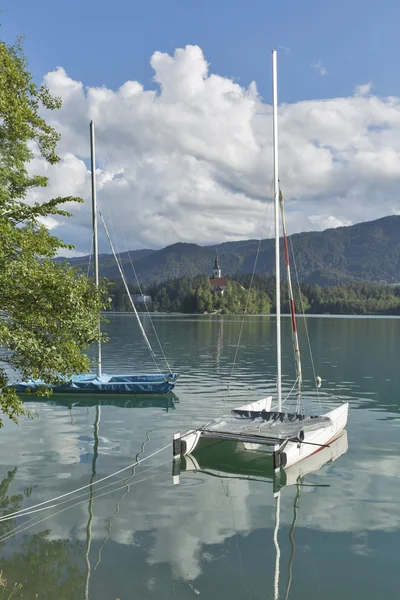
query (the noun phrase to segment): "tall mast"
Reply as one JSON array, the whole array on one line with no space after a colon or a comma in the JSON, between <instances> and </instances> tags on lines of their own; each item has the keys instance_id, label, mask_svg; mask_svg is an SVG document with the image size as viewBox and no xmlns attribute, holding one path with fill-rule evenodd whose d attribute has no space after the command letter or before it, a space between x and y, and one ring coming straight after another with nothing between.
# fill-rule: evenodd
<instances>
[{"instance_id":1,"label":"tall mast","mask_svg":"<svg viewBox=\"0 0 400 600\"><path fill-rule=\"evenodd\" d=\"M278 152L278 139L277 90L277 62L276 51L272 49L272 61L273 83L272 87L273 103L273 150L274 172L274 204L275 226L275 256L276 278L276 330L277 362L277 386L278 412L281 412L282 408L281 379L281 312L280 289L280 257L279 236L280 232L279 223L280 222L279 215L280 210L279 201L279 175Z\"/></svg>"},{"instance_id":2,"label":"tall mast","mask_svg":"<svg viewBox=\"0 0 400 600\"><path fill-rule=\"evenodd\" d=\"M92 202L92 216L93 238L94 271L95 280L95 284L98 289L99 285L98 251L97 210L96 183L95 166L95 139L94 122L90 121L90 139L91 161L91 180ZM97 357L97 374L100 378L102 372L101 365L101 342L98 340ZM99 333L100 331L100 319L99 321Z\"/></svg>"}]
</instances>

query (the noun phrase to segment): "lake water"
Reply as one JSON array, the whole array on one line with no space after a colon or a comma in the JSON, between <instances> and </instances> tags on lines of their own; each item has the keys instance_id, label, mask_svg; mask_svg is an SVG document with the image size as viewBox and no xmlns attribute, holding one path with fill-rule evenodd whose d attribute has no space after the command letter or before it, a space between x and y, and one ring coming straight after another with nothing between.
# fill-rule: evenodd
<instances>
[{"instance_id":1,"label":"lake water","mask_svg":"<svg viewBox=\"0 0 400 600\"><path fill-rule=\"evenodd\" d=\"M0 568L9 588L18 581L23 599L74 600L188 599L200 596L207 599L353 600L397 597L399 580L400 510L400 431L399 368L400 318L307 318L317 375L323 378L320 398L311 393L305 406L319 413L319 401L325 409L342 400L350 401L347 452L318 470L306 473L297 486L288 480L280 492L279 575L276 570L277 547L274 543L275 503L271 477L242 472L222 474L207 463L201 471L181 470L179 485L173 485L171 447L94 487L50 503L49 509L0 523ZM157 316L153 320L172 368L182 373L175 390L176 402L154 399L125 406L111 405L110 398L100 407L83 405L76 397L53 402L29 402L29 408L39 414L35 420L24 419L18 427L7 421L0 433L0 513L24 509L90 484L133 463L139 454L142 459L170 443L174 432L200 425L238 403L260 398L273 388L275 349L273 317L246 317L231 383L230 377L242 320L238 317ZM150 369L152 362L140 339L135 321L130 315L114 315L106 327L111 339L104 349L104 372ZM287 393L294 381L289 319L283 319L284 387ZM306 342L303 346L304 377L309 383L313 378Z\"/></svg>"}]
</instances>

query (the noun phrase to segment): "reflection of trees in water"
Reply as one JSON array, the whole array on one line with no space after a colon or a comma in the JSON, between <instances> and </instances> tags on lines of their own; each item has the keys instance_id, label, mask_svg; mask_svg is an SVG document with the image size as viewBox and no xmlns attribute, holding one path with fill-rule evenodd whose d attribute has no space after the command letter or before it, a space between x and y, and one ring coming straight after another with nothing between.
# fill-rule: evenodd
<instances>
[{"instance_id":1,"label":"reflection of trees in water","mask_svg":"<svg viewBox=\"0 0 400 600\"><path fill-rule=\"evenodd\" d=\"M9 487L13 480L17 471L16 467L10 471L9 470L7 477L0 482L0 514L3 515L9 514L19 510L23 499L30 496L33 488L31 487L26 488L23 493L16 494L12 496L8 495ZM8 534L10 530L14 528L14 520L10 520L8 521L0 522L0 538ZM0 547L2 545L0 541Z\"/></svg>"},{"instance_id":2,"label":"reflection of trees in water","mask_svg":"<svg viewBox=\"0 0 400 600\"><path fill-rule=\"evenodd\" d=\"M48 529L30 536L24 536L17 552L10 557L1 559L2 576L7 582L7 588L12 590L15 582L23 585L16 596L25 600L33 600L37 598L41 600L68 600L81 597L84 584L84 575L79 565L82 564L83 546L78 542L73 542L69 540L50 540L46 539L52 531ZM15 467L0 484L0 514L4 515L20 510L23 499L31 494L33 488L28 488L22 493L10 496L8 494L9 487L15 476L17 470ZM15 519L8 521L0 522L0 537L8 534L16 525ZM0 542L0 552L6 543Z\"/></svg>"}]
</instances>

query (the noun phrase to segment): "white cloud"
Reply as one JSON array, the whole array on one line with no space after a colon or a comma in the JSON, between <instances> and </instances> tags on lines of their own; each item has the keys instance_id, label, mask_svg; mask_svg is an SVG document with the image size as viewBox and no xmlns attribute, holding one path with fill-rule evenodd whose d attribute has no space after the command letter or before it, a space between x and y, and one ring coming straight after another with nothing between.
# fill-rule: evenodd
<instances>
[{"instance_id":1,"label":"white cloud","mask_svg":"<svg viewBox=\"0 0 400 600\"><path fill-rule=\"evenodd\" d=\"M89 149L89 120L94 119L96 125L98 190L99 203L108 222L112 220L119 247L159 247L179 241L206 243L258 237L265 212L265 202L270 199L272 175L272 135L271 106L260 99L255 82L246 89L233 80L211 73L200 47L188 46L172 55L156 52L151 59L157 91L147 90L137 81L128 81L116 91L105 88L88 88L69 77L61 67L44 78L51 91L63 98L63 109L45 116L63 134L59 149L62 161L51 168L38 156L29 168L50 177L50 188L33 192L30 200L39 200L61 195L80 195L86 202L73 208L74 219L59 219L60 226L53 226L53 231L68 242L76 243L77 252L89 252L91 240ZM283 104L279 110L280 132L280 177L288 213L288 224L291 232L347 224L391 214L396 209L400 177L400 101L397 97L379 98L370 94L366 86L358 86L354 96ZM104 236L100 241L100 251L109 251Z\"/></svg>"},{"instance_id":2,"label":"white cloud","mask_svg":"<svg viewBox=\"0 0 400 600\"><path fill-rule=\"evenodd\" d=\"M372 89L373 85L372 86L372 81L371 81L366 84L357 85L355 89L355 93L356 95L365 96L369 95Z\"/></svg>"},{"instance_id":3,"label":"white cloud","mask_svg":"<svg viewBox=\"0 0 400 600\"><path fill-rule=\"evenodd\" d=\"M320 59L317 63L312 65L315 69L317 69L321 76L325 76L327 74L327 70L322 63L322 62Z\"/></svg>"},{"instance_id":4,"label":"white cloud","mask_svg":"<svg viewBox=\"0 0 400 600\"><path fill-rule=\"evenodd\" d=\"M332 215L323 214L319 215L312 215L309 217L309 221L316 226L316 229L322 229L335 228L339 227L348 226L352 224L351 220L340 219Z\"/></svg>"}]
</instances>

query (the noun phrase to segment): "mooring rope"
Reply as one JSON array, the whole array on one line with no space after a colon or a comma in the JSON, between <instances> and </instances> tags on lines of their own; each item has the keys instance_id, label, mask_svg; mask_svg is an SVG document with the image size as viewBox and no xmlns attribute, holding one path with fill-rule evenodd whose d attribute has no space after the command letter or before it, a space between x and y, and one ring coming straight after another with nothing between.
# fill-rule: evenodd
<instances>
[{"instance_id":1,"label":"mooring rope","mask_svg":"<svg viewBox=\"0 0 400 600\"><path fill-rule=\"evenodd\" d=\"M17 533L21 533L41 523L66 511L79 505L87 502L87 498L86 498L67 507L63 509L34 522L26 527L20 528L23 526L20 526L9 532L4 536L0 538L0 542L6 541L8 539L12 537ZM161 475L160 473L156 473L147 477L131 483L133 485L149 480ZM125 485L96 496L96 499L109 494L120 490L125 489L126 485ZM22 524L26 526L26 523ZM20 529L17 532L16 529Z\"/></svg>"},{"instance_id":2,"label":"mooring rope","mask_svg":"<svg viewBox=\"0 0 400 600\"><path fill-rule=\"evenodd\" d=\"M28 510L32 512L39 512L35 510L48 504L52 503L76 493L82 491L109 479L121 473L138 465L173 446L170 442L169 444L147 456L142 459L140 459L129 465L121 469L98 480L94 483L90 483L56 497L24 509L19 510L2 517L0 517L0 523L11 519L20 517L26 515ZM51 507L57 506L55 504Z\"/></svg>"}]
</instances>

